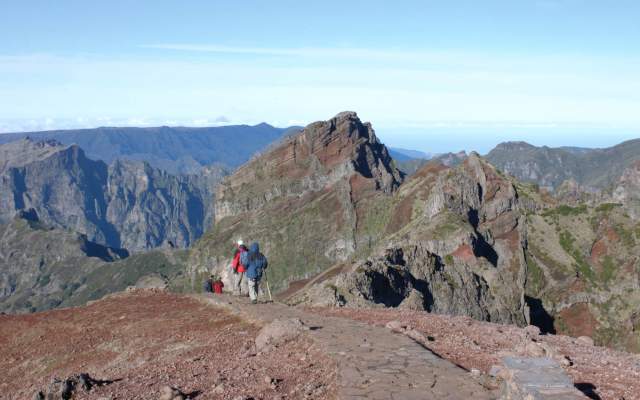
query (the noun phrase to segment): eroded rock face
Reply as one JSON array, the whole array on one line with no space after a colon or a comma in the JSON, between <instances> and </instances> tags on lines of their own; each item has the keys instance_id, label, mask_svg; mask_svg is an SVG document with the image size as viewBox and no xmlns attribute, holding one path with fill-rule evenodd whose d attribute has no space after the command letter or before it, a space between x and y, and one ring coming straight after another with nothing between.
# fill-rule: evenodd
<instances>
[{"instance_id":1,"label":"eroded rock face","mask_svg":"<svg viewBox=\"0 0 640 400\"><path fill-rule=\"evenodd\" d=\"M153 168L144 162L116 161L108 167L104 162L89 160L80 148L74 145L64 146L56 142L34 142L30 138L0 146L3 163L0 167L0 222L7 223L21 210L34 209L42 222L50 226L72 230L86 235L88 239L111 247L124 248L134 251L163 246L185 247L198 238L213 219L213 187L224 175L223 171L208 170L197 176L174 176Z\"/></svg>"},{"instance_id":2,"label":"eroded rock face","mask_svg":"<svg viewBox=\"0 0 640 400\"><path fill-rule=\"evenodd\" d=\"M471 154L464 163L454 169L431 165L416 174L398 192L387 228L387 237L380 243L379 256L355 265L347 271L330 280L318 284L296 298L293 302L327 303L326 296L333 292L333 299L329 303L356 307L378 306L418 308L439 313L470 316L477 319L525 325L528 313L524 300L524 284L526 273L524 250L526 244L524 224L519 208L517 191L510 181L499 174L476 154Z\"/></svg>"},{"instance_id":3,"label":"eroded rock face","mask_svg":"<svg viewBox=\"0 0 640 400\"><path fill-rule=\"evenodd\" d=\"M236 238L242 238L246 243L257 239L272 265L270 283L280 289L286 282L314 275L338 261L345 261L363 246L368 246L371 240L357 234L362 225L362 218L373 201L379 197L389 198L403 180L403 174L396 169L385 146L379 142L370 124L361 122L354 112L343 112L329 120L312 123L297 134L243 166L220 184L216 194L216 227L199 241L193 252L190 272L196 283L198 274L211 270L217 270L224 278Z\"/></svg>"}]
</instances>

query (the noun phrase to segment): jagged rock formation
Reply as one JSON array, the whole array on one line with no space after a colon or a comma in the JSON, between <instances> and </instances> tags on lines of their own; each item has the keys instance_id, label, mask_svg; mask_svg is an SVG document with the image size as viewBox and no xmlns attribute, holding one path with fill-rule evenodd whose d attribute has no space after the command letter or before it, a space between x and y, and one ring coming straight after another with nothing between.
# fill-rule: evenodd
<instances>
[{"instance_id":1,"label":"jagged rock formation","mask_svg":"<svg viewBox=\"0 0 640 400\"><path fill-rule=\"evenodd\" d=\"M620 177L624 169L637 159L640 152L640 139L635 139L605 149L591 149L564 147L556 148L550 148L546 146L537 147L524 142L508 142L500 144L486 155L487 160L501 170L514 176L522 181L535 183L544 188L554 190L567 180L573 179L578 184L593 189L605 189Z\"/></svg>"},{"instance_id":2,"label":"jagged rock formation","mask_svg":"<svg viewBox=\"0 0 640 400\"><path fill-rule=\"evenodd\" d=\"M430 164L405 183L395 196L386 226L386 236L377 252L385 255L355 265L346 272L317 285L292 301L315 304L330 302L352 306L369 306L377 304L396 307L419 308L439 313L468 315L478 319L524 325L528 316L524 298L526 233L516 190L511 181L498 174L496 170L473 152L459 167L453 169L437 164Z\"/></svg>"},{"instance_id":3,"label":"jagged rock formation","mask_svg":"<svg viewBox=\"0 0 640 400\"><path fill-rule=\"evenodd\" d=\"M623 172L613 193L613 197L614 201L624 204L632 218L636 220L640 219L640 160L633 162L628 168L626 168Z\"/></svg>"},{"instance_id":4,"label":"jagged rock formation","mask_svg":"<svg viewBox=\"0 0 640 400\"><path fill-rule=\"evenodd\" d=\"M185 252L154 251L129 257L128 253L123 250L106 247L88 240L86 236L50 227L37 220L36 213L32 211L6 224L0 225L0 311L15 313L39 311L52 308L79 305L134 285L145 277L160 276L172 281L172 287L177 288L180 274L184 267Z\"/></svg>"},{"instance_id":5,"label":"jagged rock formation","mask_svg":"<svg viewBox=\"0 0 640 400\"><path fill-rule=\"evenodd\" d=\"M109 166L103 162L89 159L77 145L64 146L54 141L40 142L25 139L0 146L0 157L3 161L0 167L0 222L9 222L19 210L34 209L41 220L48 225L85 234L91 240L108 246L136 251L161 246L185 247L199 237L212 219L213 188L226 173L218 167L211 167L202 174L195 176L174 176L154 168L143 162L125 161L116 161Z\"/></svg>"},{"instance_id":6,"label":"jagged rock formation","mask_svg":"<svg viewBox=\"0 0 640 400\"><path fill-rule=\"evenodd\" d=\"M377 199L389 199L404 178L395 167L384 145L379 142L370 124L361 122L354 112L344 112L327 121L312 123L299 133L245 165L221 183L216 194L215 227L199 241L192 252L191 267L192 276L214 269L226 273L233 242L241 236L245 241L259 240L273 267L270 276L272 286L281 287L286 282L314 275L340 260L346 260L359 250L366 251L382 232L376 217L368 212L381 204Z\"/></svg>"}]
</instances>

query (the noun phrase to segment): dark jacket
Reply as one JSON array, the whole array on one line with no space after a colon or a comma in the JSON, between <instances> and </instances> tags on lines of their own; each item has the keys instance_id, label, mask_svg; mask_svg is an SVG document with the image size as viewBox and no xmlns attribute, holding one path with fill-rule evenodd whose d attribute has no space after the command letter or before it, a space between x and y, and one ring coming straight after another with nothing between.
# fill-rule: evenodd
<instances>
[{"instance_id":1,"label":"dark jacket","mask_svg":"<svg viewBox=\"0 0 640 400\"><path fill-rule=\"evenodd\" d=\"M264 270L268 267L268 263L266 258L259 250L259 244L255 242L251 244L249 251L249 261L247 266L246 277L253 280L260 280L262 276Z\"/></svg>"}]
</instances>

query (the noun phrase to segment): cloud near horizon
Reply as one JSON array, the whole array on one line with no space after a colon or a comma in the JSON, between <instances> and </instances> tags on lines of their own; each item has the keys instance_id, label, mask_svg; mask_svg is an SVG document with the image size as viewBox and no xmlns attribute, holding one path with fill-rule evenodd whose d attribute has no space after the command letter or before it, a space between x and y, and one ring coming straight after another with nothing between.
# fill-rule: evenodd
<instances>
[{"instance_id":1,"label":"cloud near horizon","mask_svg":"<svg viewBox=\"0 0 640 400\"><path fill-rule=\"evenodd\" d=\"M266 122L276 126L299 125L330 117L343 110L354 110L365 120L371 121L378 132L393 132L401 145L404 129L475 129L482 132L516 129L558 129L568 126L588 129L603 127L640 129L640 62L633 57L601 57L565 54L530 55L388 49L342 48L265 48L178 44L147 45L143 54L129 55L76 54L72 55L42 54L0 55L0 98L11 101L0 101L0 131L72 128L108 125L179 125L196 126ZM107 114L110 120L100 122Z\"/></svg>"}]
</instances>

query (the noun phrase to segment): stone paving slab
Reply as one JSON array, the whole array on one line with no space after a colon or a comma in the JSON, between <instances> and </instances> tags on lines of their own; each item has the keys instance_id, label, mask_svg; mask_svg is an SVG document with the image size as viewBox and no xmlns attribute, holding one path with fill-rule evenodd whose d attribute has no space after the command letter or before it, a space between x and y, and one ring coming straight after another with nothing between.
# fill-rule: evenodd
<instances>
[{"instance_id":1,"label":"stone paving slab","mask_svg":"<svg viewBox=\"0 0 640 400\"><path fill-rule=\"evenodd\" d=\"M287 318L299 318L308 326L314 328L307 332L336 362L338 367L338 397L347 400L365 399L382 400L465 400L469 399L480 400L497 399L497 394L485 388L472 378L468 372L446 360L440 358L424 347L405 335L394 333L387 329L344 319L320 316L278 303L250 305L246 299L229 296L195 295L199 300L228 309L246 319L262 324L269 323L276 319Z\"/></svg>"},{"instance_id":2,"label":"stone paving slab","mask_svg":"<svg viewBox=\"0 0 640 400\"><path fill-rule=\"evenodd\" d=\"M504 399L553 400L587 400L586 396L576 389L572 380L555 360L548 358L505 357L503 360L504 370L501 374L505 381L503 391Z\"/></svg>"}]
</instances>

